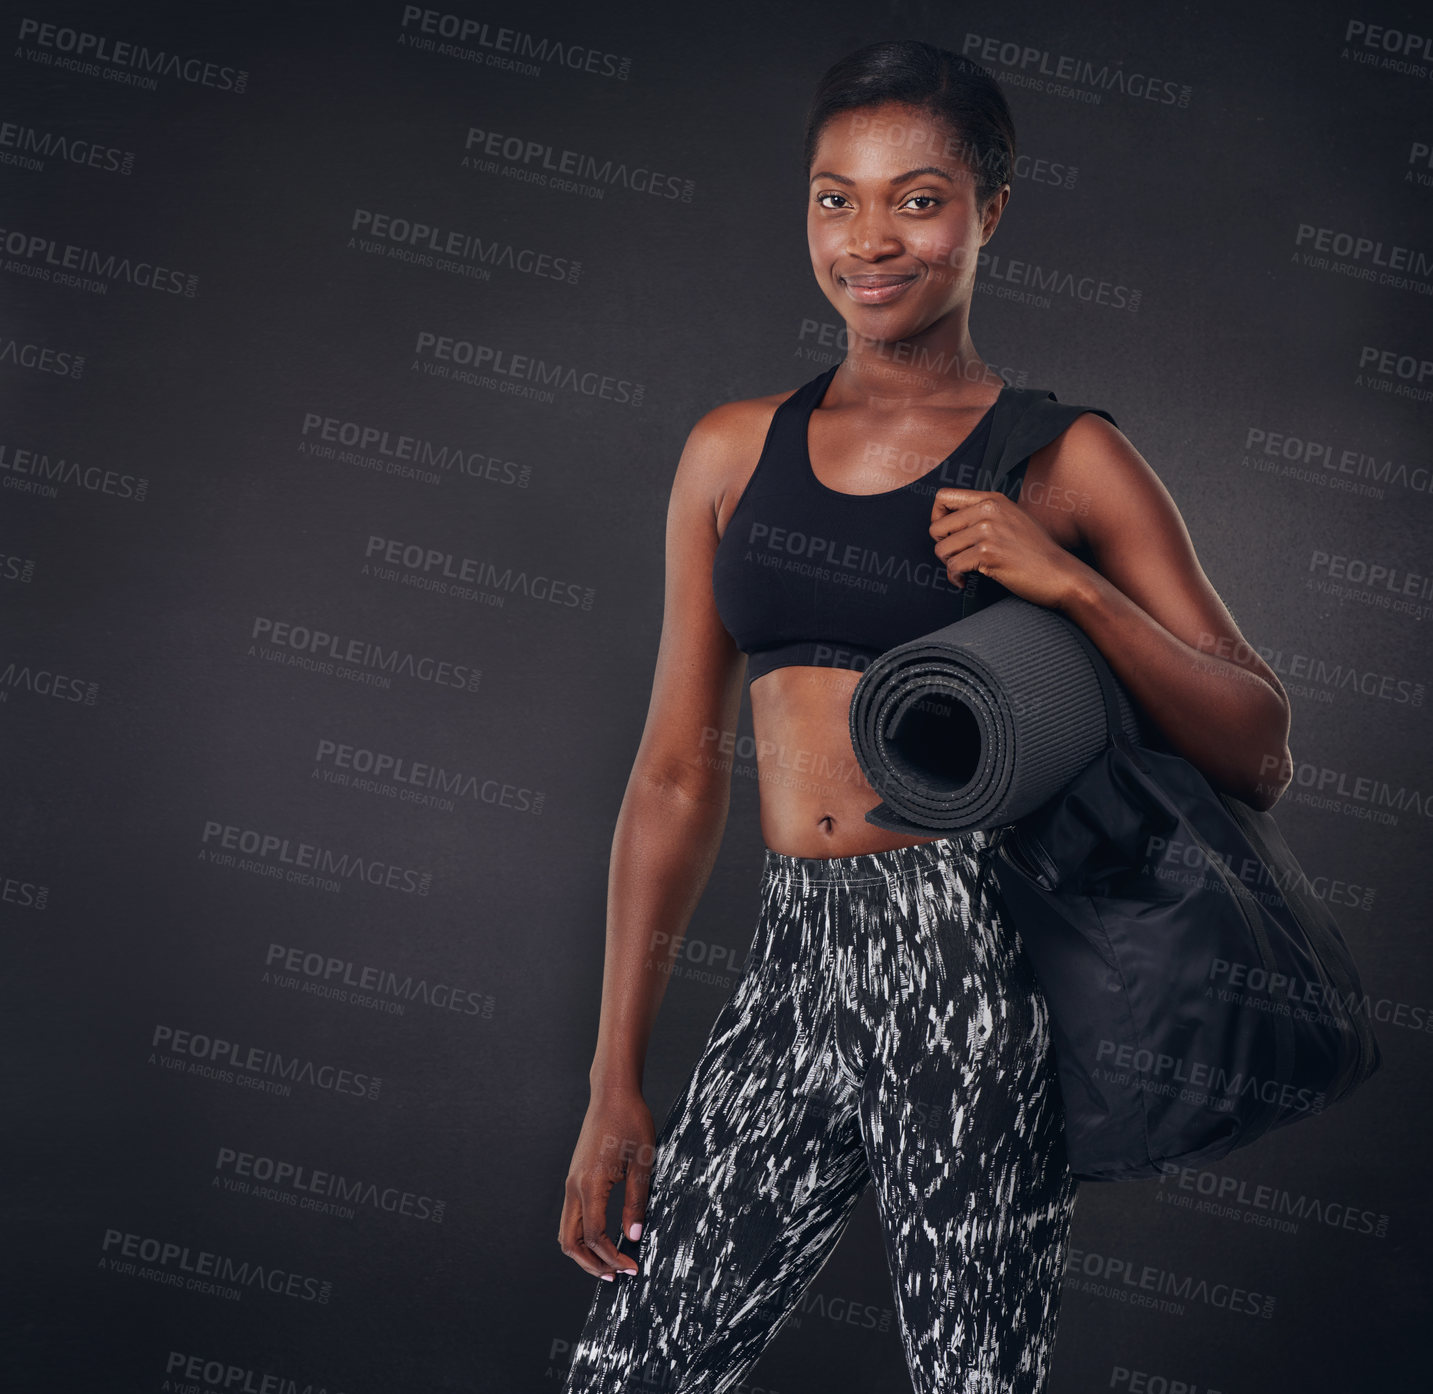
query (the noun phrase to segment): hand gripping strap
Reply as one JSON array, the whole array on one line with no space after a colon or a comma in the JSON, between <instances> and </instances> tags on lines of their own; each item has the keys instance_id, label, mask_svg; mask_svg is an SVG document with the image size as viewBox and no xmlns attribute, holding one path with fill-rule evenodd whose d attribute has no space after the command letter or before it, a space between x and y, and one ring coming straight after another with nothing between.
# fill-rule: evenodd
<instances>
[{"instance_id":1,"label":"hand gripping strap","mask_svg":"<svg viewBox=\"0 0 1433 1394\"><path fill-rule=\"evenodd\" d=\"M1053 391L1009 388L997 403L979 474L990 482L985 487L1018 500L1030 456L1063 432L1079 415L1090 411L1118 426L1112 415L1102 409L1058 402ZM962 618L1011 593L992 578L977 572L967 573L962 598Z\"/></svg>"}]
</instances>

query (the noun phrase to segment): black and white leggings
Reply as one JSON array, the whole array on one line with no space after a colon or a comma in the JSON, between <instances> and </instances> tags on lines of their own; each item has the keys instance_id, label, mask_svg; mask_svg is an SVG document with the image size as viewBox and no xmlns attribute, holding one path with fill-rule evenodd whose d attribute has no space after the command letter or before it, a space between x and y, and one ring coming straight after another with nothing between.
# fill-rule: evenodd
<instances>
[{"instance_id":1,"label":"black and white leggings","mask_svg":"<svg viewBox=\"0 0 1433 1394\"><path fill-rule=\"evenodd\" d=\"M1046 1386L1077 1184L1068 1167L1046 1001L978 858L990 835L974 832L881 852L821 860L766 851L757 928L743 971L659 1133L642 1237L618 1243L639 1265L639 1273L598 1282L563 1394L714 1394L733 1388L756 1361L834 1249L860 1196L873 1180L908 1367L916 1394L1037 1394Z\"/></svg>"}]
</instances>

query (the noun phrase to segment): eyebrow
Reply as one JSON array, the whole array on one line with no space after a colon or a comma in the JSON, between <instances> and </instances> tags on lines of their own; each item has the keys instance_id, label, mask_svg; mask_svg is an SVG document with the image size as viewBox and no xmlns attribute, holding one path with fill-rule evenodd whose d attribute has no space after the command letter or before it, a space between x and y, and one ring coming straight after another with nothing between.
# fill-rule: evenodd
<instances>
[{"instance_id":1,"label":"eyebrow","mask_svg":"<svg viewBox=\"0 0 1433 1394\"><path fill-rule=\"evenodd\" d=\"M950 182L955 182L953 177L946 169L928 164L890 178L889 184L893 187L921 174L932 174L943 178ZM814 173L809 182L814 182L818 179L825 178L831 179L849 186L854 185L855 181L832 171L827 170Z\"/></svg>"}]
</instances>

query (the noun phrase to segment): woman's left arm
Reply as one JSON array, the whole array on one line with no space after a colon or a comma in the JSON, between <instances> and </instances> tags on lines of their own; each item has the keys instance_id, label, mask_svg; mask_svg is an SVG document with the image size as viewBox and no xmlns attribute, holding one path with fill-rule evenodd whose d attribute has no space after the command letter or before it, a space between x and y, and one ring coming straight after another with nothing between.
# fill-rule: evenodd
<instances>
[{"instance_id":1,"label":"woman's left arm","mask_svg":"<svg viewBox=\"0 0 1433 1394\"><path fill-rule=\"evenodd\" d=\"M1000 493L942 489L955 515L931 524L955 580L963 570L980 570L1023 597L1058 610L1083 630L1106 658L1112 670L1171 744L1220 789L1259 809L1271 808L1292 778L1289 699L1275 673L1247 642L1201 567L1180 512L1155 472L1115 426L1092 413L1084 413L1052 442L1030 456L1018 506ZM1093 565L1072 554L1075 546L1085 550Z\"/></svg>"},{"instance_id":2,"label":"woman's left arm","mask_svg":"<svg viewBox=\"0 0 1433 1394\"><path fill-rule=\"evenodd\" d=\"M1216 786L1258 809L1273 806L1291 778L1289 699L1277 677L1246 639L1204 572L1178 507L1150 465L1114 425L1088 412L1029 461L1024 488L1031 488L1033 505L1042 511L1075 500L1072 522L1093 566L1066 552L1054 607L1083 629L1167 740Z\"/></svg>"}]
</instances>

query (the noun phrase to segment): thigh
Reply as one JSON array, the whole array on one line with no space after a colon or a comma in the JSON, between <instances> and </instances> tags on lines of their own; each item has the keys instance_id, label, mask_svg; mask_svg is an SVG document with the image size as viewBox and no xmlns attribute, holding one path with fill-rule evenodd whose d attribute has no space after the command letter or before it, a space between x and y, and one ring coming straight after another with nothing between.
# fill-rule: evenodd
<instances>
[{"instance_id":1,"label":"thigh","mask_svg":"<svg viewBox=\"0 0 1433 1394\"><path fill-rule=\"evenodd\" d=\"M1037 1394L1045 1388L1057 1324L1063 1272L1077 1188L1065 1154L1063 1111L1050 1041L1048 1009L1028 961L993 903L982 901L975 912L964 886L932 880L919 927L908 936L909 980L892 1006L893 1026L887 1058L866 1077L861 1107L910 1373L918 1394L977 1387L988 1394Z\"/></svg>"},{"instance_id":2,"label":"thigh","mask_svg":"<svg viewBox=\"0 0 1433 1394\"><path fill-rule=\"evenodd\" d=\"M869 1178L852 1091L835 1069L820 1011L829 994L812 990L806 975L822 964L771 950L760 929L747 968L713 1026L705 1046L659 1130L644 1228L640 1241L623 1238L619 1247L637 1258L638 1274L598 1282L564 1390L568 1394L656 1390L703 1394L731 1388L753 1364L833 1250Z\"/></svg>"}]
</instances>

